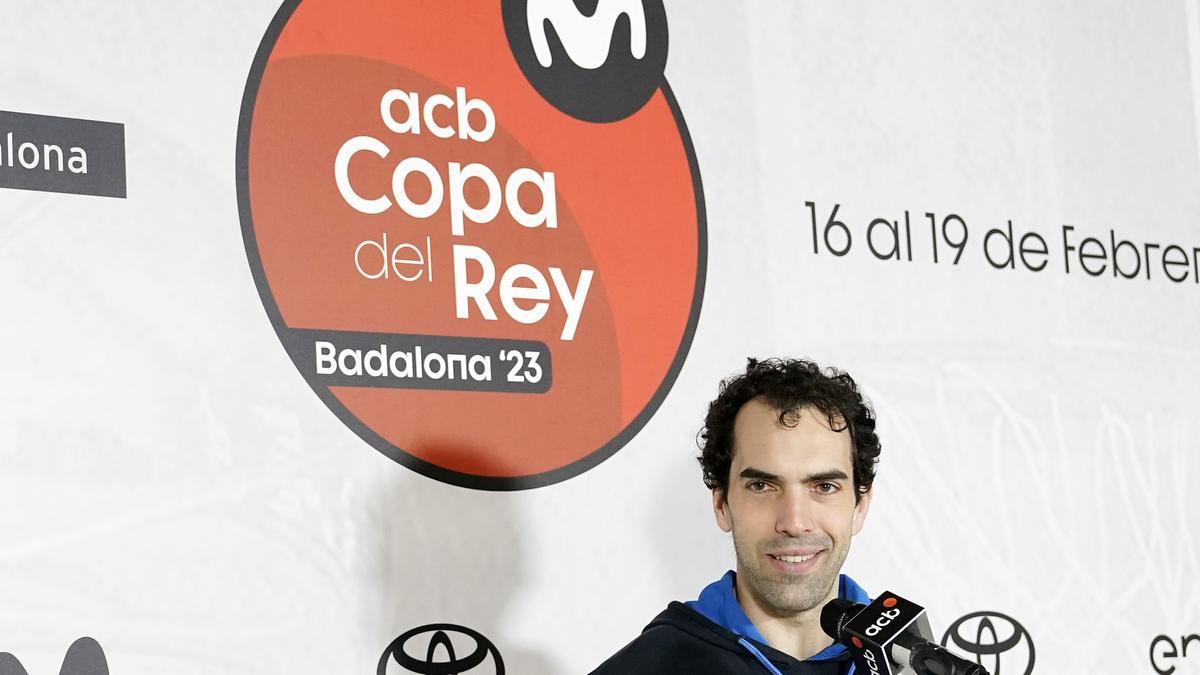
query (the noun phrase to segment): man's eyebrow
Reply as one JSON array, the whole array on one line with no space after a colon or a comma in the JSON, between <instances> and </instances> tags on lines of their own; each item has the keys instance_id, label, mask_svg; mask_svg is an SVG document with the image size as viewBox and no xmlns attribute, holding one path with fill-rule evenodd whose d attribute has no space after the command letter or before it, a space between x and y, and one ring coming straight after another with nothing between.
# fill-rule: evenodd
<instances>
[{"instance_id":1,"label":"man's eyebrow","mask_svg":"<svg viewBox=\"0 0 1200 675\"><path fill-rule=\"evenodd\" d=\"M810 474L805 477L804 482L809 483L834 480L845 480L850 477L843 471L839 469L831 469L826 471Z\"/></svg>"},{"instance_id":2,"label":"man's eyebrow","mask_svg":"<svg viewBox=\"0 0 1200 675\"><path fill-rule=\"evenodd\" d=\"M779 476L751 467L747 467L739 473L739 477L745 479L755 479L775 482L779 482L780 480Z\"/></svg>"},{"instance_id":3,"label":"man's eyebrow","mask_svg":"<svg viewBox=\"0 0 1200 675\"><path fill-rule=\"evenodd\" d=\"M845 472L839 469L831 469L806 475L801 482L808 483L837 480L846 480L850 478ZM761 480L776 482L783 480L777 475L758 469L752 467L748 467L739 472L739 478Z\"/></svg>"}]
</instances>

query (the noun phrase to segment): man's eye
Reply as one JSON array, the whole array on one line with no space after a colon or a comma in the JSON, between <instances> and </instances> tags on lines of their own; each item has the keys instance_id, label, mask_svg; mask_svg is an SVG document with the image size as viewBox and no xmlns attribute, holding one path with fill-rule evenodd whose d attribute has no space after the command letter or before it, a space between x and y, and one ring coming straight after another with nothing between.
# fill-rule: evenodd
<instances>
[{"instance_id":1,"label":"man's eye","mask_svg":"<svg viewBox=\"0 0 1200 675\"><path fill-rule=\"evenodd\" d=\"M837 484L828 482L817 483L815 487L816 491L821 494L831 494L835 493L840 489Z\"/></svg>"},{"instance_id":2,"label":"man's eye","mask_svg":"<svg viewBox=\"0 0 1200 675\"><path fill-rule=\"evenodd\" d=\"M766 482L762 481L751 481L747 486L750 491L755 492L762 492L767 490L769 486Z\"/></svg>"}]
</instances>

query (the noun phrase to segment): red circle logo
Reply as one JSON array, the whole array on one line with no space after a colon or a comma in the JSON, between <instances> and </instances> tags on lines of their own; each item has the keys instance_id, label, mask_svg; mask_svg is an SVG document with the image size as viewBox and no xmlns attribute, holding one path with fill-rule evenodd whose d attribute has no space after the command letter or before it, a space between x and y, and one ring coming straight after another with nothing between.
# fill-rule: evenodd
<instances>
[{"instance_id":1,"label":"red circle logo","mask_svg":"<svg viewBox=\"0 0 1200 675\"><path fill-rule=\"evenodd\" d=\"M888 597L882 603L884 607L889 608L896 606L898 604L896 599L892 597Z\"/></svg>"},{"instance_id":2,"label":"red circle logo","mask_svg":"<svg viewBox=\"0 0 1200 675\"><path fill-rule=\"evenodd\" d=\"M664 77L647 97L610 105L587 121L587 99L603 100L604 91L578 91L582 104L567 105L554 73L604 71L596 55L626 55L613 63L643 78L656 77L654 67L635 70L641 55L664 55L666 35L659 2L623 2L629 11L578 15L573 3L524 2L483 10L474 2L407 3L390 0L286 2L267 31L248 81L239 131L238 166L239 204L248 259L267 313L296 367L329 408L363 439L392 459L437 480L474 489L511 490L547 485L578 475L612 455L638 432L663 400L683 364L700 311L706 258L703 202L697 165L682 116ZM515 10L532 16L519 43L510 36L520 32ZM533 86L528 78L541 64L550 70ZM633 36L616 27L647 21ZM592 25L572 33L580 17ZM571 58L584 66L567 70Z\"/></svg>"},{"instance_id":3,"label":"red circle logo","mask_svg":"<svg viewBox=\"0 0 1200 675\"><path fill-rule=\"evenodd\" d=\"M851 640L855 647L861 649L863 648L863 644L861 640L856 636L851 636Z\"/></svg>"}]
</instances>

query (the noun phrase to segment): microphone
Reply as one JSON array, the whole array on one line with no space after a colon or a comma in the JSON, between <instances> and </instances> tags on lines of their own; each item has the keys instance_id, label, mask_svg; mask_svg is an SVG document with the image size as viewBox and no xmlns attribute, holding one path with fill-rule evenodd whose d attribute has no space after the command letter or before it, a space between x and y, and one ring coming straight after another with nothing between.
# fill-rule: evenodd
<instances>
[{"instance_id":1,"label":"microphone","mask_svg":"<svg viewBox=\"0 0 1200 675\"><path fill-rule=\"evenodd\" d=\"M903 599L890 592L886 592L868 606L843 599L834 599L823 608L820 623L824 632L838 642L848 647L855 658L857 672L861 675L901 675L914 672L918 675L990 675L982 666L955 655L935 642L923 607Z\"/></svg>"}]
</instances>

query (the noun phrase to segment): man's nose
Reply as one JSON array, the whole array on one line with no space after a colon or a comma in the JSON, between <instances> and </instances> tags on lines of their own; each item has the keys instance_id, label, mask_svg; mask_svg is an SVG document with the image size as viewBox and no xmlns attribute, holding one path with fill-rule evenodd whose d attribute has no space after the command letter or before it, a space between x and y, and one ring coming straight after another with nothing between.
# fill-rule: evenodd
<instances>
[{"instance_id":1,"label":"man's nose","mask_svg":"<svg viewBox=\"0 0 1200 675\"><path fill-rule=\"evenodd\" d=\"M786 492L778 502L779 509L776 522L776 531L780 534L793 537L812 531L814 527L811 501L806 492L793 490Z\"/></svg>"}]
</instances>

